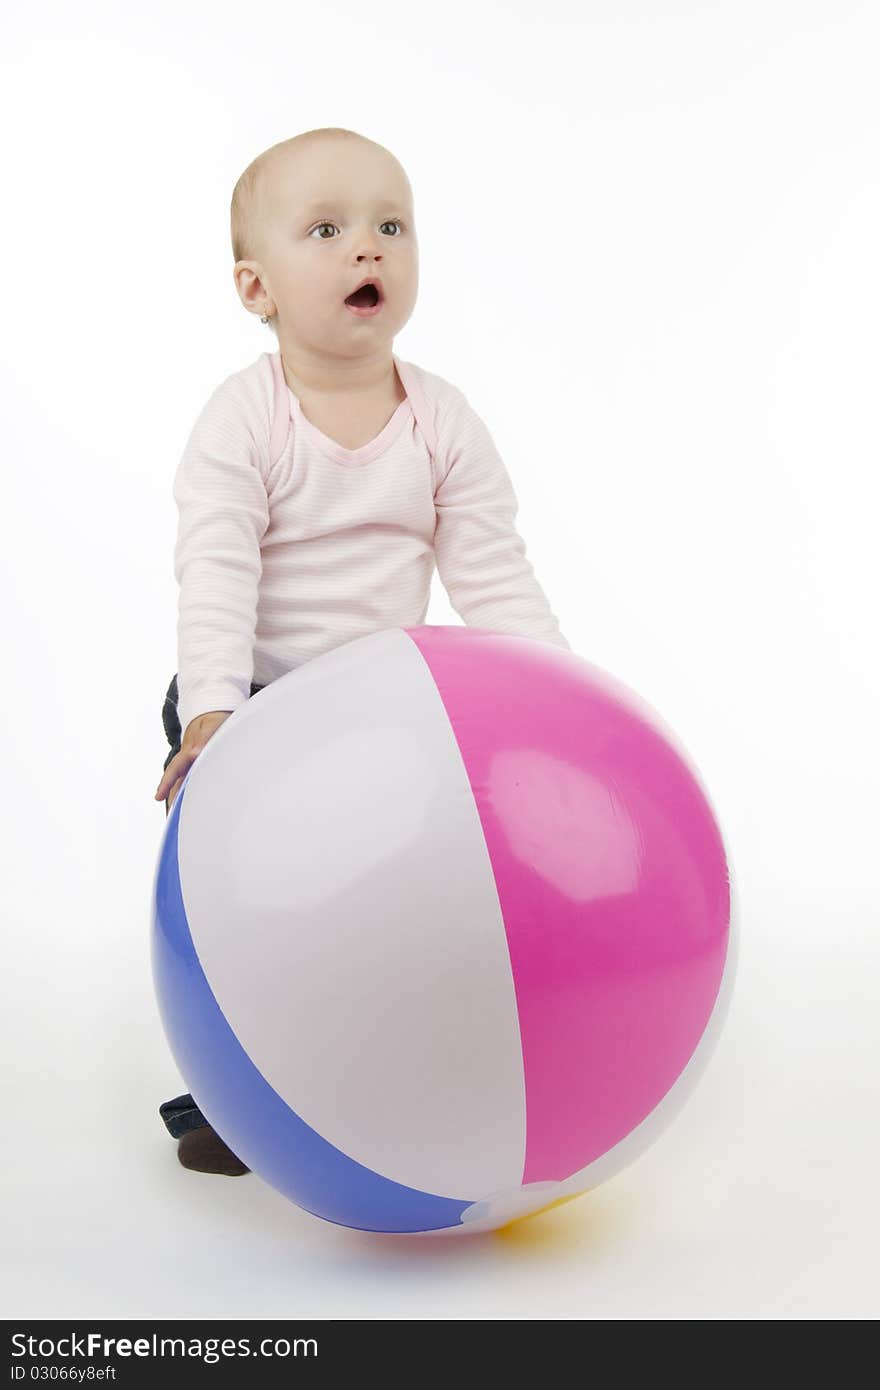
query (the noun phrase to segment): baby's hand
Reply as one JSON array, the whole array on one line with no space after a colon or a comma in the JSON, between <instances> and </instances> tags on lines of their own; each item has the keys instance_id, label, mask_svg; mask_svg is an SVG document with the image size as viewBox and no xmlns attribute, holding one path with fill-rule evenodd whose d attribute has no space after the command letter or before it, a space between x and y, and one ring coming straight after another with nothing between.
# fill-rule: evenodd
<instances>
[{"instance_id":1,"label":"baby's hand","mask_svg":"<svg viewBox=\"0 0 880 1390\"><path fill-rule=\"evenodd\" d=\"M202 714L190 721L184 734L179 751L171 760L165 770L155 794L155 800L164 800L167 796L169 812L187 772L206 744L223 722L228 719L232 711L215 711Z\"/></svg>"}]
</instances>

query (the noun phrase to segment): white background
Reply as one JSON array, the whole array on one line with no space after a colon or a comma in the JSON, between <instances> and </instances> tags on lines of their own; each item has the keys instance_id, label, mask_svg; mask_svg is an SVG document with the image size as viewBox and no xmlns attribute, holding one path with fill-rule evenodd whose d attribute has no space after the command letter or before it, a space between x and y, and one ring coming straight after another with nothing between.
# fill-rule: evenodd
<instances>
[{"instance_id":1,"label":"white background","mask_svg":"<svg viewBox=\"0 0 880 1390\"><path fill-rule=\"evenodd\" d=\"M0 84L3 141L2 529L4 665L3 1268L5 1317L840 1319L877 1316L878 1110L877 507L880 247L880 13L853 0L724 0L720 3L461 3L168 3L128 7L83 2L7 10ZM530 560L573 648L638 690L677 732L701 770L731 848L743 908L739 977L728 1025L700 1088L670 1131L629 1169L583 1199L480 1242L382 1240L319 1222L251 1175L234 1181L182 1169L156 1108L183 1086L160 1028L149 962L150 891L166 815L153 796L167 750L160 707L176 662L173 473L196 414L219 381L277 344L234 294L227 208L237 175L267 145L319 125L347 125L392 148L413 182L421 260L419 305L394 350L459 385L488 424L512 475ZM427 621L459 622L438 585Z\"/></svg>"}]
</instances>

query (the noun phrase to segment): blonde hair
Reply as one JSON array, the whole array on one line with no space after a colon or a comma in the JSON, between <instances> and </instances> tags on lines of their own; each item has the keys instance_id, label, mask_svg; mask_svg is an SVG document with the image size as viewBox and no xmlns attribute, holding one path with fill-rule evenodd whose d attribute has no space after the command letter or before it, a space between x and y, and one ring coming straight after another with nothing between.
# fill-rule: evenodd
<instances>
[{"instance_id":1,"label":"blonde hair","mask_svg":"<svg viewBox=\"0 0 880 1390\"><path fill-rule=\"evenodd\" d=\"M295 150L307 145L318 143L323 139L342 139L357 140L383 150L390 155L384 146L352 130L339 127L325 127L306 131L275 144L257 156L240 175L233 189L230 211L231 238L234 261L258 258L260 202L265 189L271 167L281 156L282 151Z\"/></svg>"}]
</instances>

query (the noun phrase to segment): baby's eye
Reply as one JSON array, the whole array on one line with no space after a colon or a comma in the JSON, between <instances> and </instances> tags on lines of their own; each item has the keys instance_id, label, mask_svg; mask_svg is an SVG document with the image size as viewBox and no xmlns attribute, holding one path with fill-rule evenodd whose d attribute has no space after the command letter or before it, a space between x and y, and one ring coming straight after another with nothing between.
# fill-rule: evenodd
<instances>
[{"instance_id":1,"label":"baby's eye","mask_svg":"<svg viewBox=\"0 0 880 1390\"><path fill-rule=\"evenodd\" d=\"M403 223L398 219L390 219L380 224L381 227L394 226L398 228L398 232L394 234L396 236L402 234L403 228ZM337 230L336 225L328 221L324 221L315 225L309 233L310 237L314 232L320 232L323 227L330 227ZM321 235L316 239L334 239L331 237L324 237Z\"/></svg>"}]
</instances>

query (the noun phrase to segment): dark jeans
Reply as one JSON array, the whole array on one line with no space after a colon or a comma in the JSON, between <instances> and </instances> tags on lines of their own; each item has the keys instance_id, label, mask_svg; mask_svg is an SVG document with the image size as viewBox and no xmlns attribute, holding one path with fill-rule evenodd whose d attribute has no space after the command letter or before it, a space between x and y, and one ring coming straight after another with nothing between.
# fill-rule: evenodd
<instances>
[{"instance_id":1,"label":"dark jeans","mask_svg":"<svg viewBox=\"0 0 880 1390\"><path fill-rule=\"evenodd\" d=\"M189 1131L207 1123L191 1094L187 1093L160 1105L159 1113L169 1133L176 1139ZM177 677L175 672L168 688L164 701L162 715L165 733L171 747L163 765L163 771L167 768L173 757L180 751L182 731L177 711L178 694ZM250 690L251 697L265 686L253 683ZM168 804L166 799L166 816L168 813Z\"/></svg>"}]
</instances>

